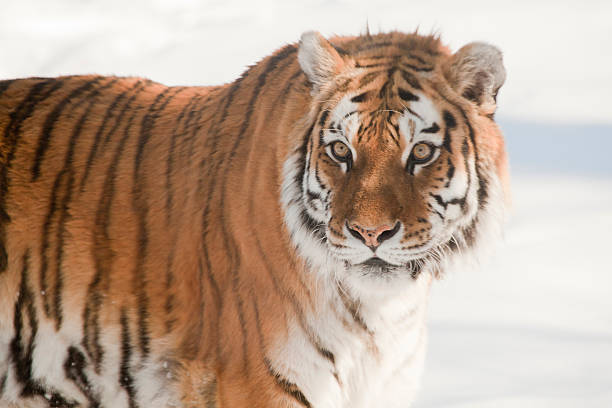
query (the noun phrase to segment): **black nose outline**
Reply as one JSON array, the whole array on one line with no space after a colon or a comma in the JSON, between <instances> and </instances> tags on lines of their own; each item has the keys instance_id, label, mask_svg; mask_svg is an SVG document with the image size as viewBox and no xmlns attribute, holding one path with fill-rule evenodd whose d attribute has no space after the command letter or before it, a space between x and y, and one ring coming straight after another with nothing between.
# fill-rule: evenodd
<instances>
[{"instance_id":1,"label":"black nose outline","mask_svg":"<svg viewBox=\"0 0 612 408\"><path fill-rule=\"evenodd\" d=\"M401 225L399 221L398 220L392 230L383 231L377 238L378 243L381 244L382 242L391 238L399 231Z\"/></svg>"},{"instance_id":2,"label":"black nose outline","mask_svg":"<svg viewBox=\"0 0 612 408\"><path fill-rule=\"evenodd\" d=\"M377 241L379 245L383 242L391 238L399 231L401 224L398 220L391 230L384 231L377 237ZM349 226L348 221L345 222L347 228L351 234L365 244L365 238L357 231L353 229ZM377 247L366 245L375 253Z\"/></svg>"}]
</instances>

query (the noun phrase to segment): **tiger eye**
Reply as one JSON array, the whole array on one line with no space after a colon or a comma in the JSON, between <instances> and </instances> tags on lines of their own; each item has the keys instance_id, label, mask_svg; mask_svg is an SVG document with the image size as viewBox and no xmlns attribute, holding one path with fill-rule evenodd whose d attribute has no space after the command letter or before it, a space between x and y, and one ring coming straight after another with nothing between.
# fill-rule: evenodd
<instances>
[{"instance_id":1,"label":"tiger eye","mask_svg":"<svg viewBox=\"0 0 612 408\"><path fill-rule=\"evenodd\" d=\"M433 151L430 145L426 143L418 143L413 147L412 152L413 156L416 160L421 161L426 160L432 155Z\"/></svg>"},{"instance_id":2,"label":"tiger eye","mask_svg":"<svg viewBox=\"0 0 612 408\"><path fill-rule=\"evenodd\" d=\"M350 152L349 148L343 143L341 142L334 142L332 146L332 152L337 159L341 160L345 159L349 156Z\"/></svg>"}]
</instances>

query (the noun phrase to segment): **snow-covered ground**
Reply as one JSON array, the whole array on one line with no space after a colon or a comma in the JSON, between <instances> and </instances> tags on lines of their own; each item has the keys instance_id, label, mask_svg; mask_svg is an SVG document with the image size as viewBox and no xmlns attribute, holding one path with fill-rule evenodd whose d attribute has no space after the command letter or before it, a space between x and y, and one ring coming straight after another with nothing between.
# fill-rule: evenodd
<instances>
[{"instance_id":1,"label":"snow-covered ground","mask_svg":"<svg viewBox=\"0 0 612 408\"><path fill-rule=\"evenodd\" d=\"M612 224L612 179L606 178L574 177L570 175L539 175L528 174L514 177L514 214L507 228L505 242L492 259L476 271L457 271L435 285L430 310L430 344L423 389L417 406L425 408L450 407L612 407L612 264L610 251Z\"/></svg>"},{"instance_id":2,"label":"snow-covered ground","mask_svg":"<svg viewBox=\"0 0 612 408\"><path fill-rule=\"evenodd\" d=\"M343 0L262 0L249 2L236 0L2 0L0 8L0 78L94 72L145 76L169 84L214 84L233 80L248 66L285 43L296 41L303 30L318 29L325 35L362 33L368 21L371 30L438 31L453 50L470 41L485 40L504 50L509 79L500 94L499 120L506 134L513 176L514 206L503 243L495 255L477 270L456 271L435 284L430 312L430 343L424 381L416 408L461 407L556 407L612 407L612 176L612 53L609 45L612 41L612 1L519 0L503 3L480 0L451 1Z\"/></svg>"}]
</instances>

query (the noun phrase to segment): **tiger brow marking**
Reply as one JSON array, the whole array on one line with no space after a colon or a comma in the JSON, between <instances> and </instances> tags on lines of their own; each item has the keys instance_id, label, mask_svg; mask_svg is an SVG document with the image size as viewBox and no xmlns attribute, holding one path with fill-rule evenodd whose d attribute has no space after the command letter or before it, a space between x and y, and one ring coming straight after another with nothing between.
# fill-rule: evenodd
<instances>
[{"instance_id":1,"label":"tiger brow marking","mask_svg":"<svg viewBox=\"0 0 612 408\"><path fill-rule=\"evenodd\" d=\"M8 152L6 153L3 165L0 168L0 273L3 273L8 268L8 255L5 248L6 230L6 224L10 222L10 218L5 209L6 203L6 199L10 182L9 177L9 170L17 150L21 134L22 123L30 117L39 103L47 99L56 91L61 88L65 80L48 79L32 85L27 95L21 102L17 108L10 113L10 122L4 129L3 142L4 146L9 146ZM45 86L53 84L49 89L45 90Z\"/></svg>"},{"instance_id":2,"label":"tiger brow marking","mask_svg":"<svg viewBox=\"0 0 612 408\"><path fill-rule=\"evenodd\" d=\"M71 92L55 106L51 113L48 114L46 118L40 133L36 150L34 164L32 168L32 174L31 181L36 181L40 175L40 168L46 152L48 151L52 131L63 112L65 108L83 93L92 89L94 85L101 81L104 77L98 76L93 79L89 79L82 85Z\"/></svg>"},{"instance_id":3,"label":"tiger brow marking","mask_svg":"<svg viewBox=\"0 0 612 408\"><path fill-rule=\"evenodd\" d=\"M87 99L88 103L84 112L80 117L75 126L68 142L68 147L64 159L64 164L56 178L52 190L49 208L46 220L51 223L55 211L59 211L56 233L56 252L55 256L56 266L56 276L54 292L54 310L56 331L60 329L63 317L61 292L63 287L63 278L62 263L64 255L64 236L69 207L72 195L74 180L73 156L76 143L80 135L85 122L101 91L110 87L117 82L116 78L109 81L98 88L95 88L81 99ZM66 184L64 194L58 207L57 203L59 191L63 184ZM47 241L49 230L45 230L43 236L43 242ZM76 104L80 104L80 101L75 101ZM67 177L67 181L63 180Z\"/></svg>"}]
</instances>

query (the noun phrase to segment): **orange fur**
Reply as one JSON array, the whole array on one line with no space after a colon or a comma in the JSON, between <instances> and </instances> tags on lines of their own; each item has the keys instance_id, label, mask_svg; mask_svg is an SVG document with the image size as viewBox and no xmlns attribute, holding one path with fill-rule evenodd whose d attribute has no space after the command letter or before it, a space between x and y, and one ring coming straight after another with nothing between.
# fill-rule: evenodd
<instances>
[{"instance_id":1,"label":"orange fur","mask_svg":"<svg viewBox=\"0 0 612 408\"><path fill-rule=\"evenodd\" d=\"M132 362L169 360L168 371L184 406L246 407L294 406L301 396L266 365L266 352L287 335L287 324L312 309L318 283L290 242L279 199L284 160L299 146L314 117L312 107L349 93L374 92L363 109L402 109L400 101L378 92L386 77L360 68L383 57L398 59L409 50L413 62L435 68L422 82L424 92L439 104L447 104L440 95L465 110L476 133L480 165L492 168L506 180L505 154L499 129L474 103L453 92L441 68L451 55L435 38L393 33L385 35L331 39L341 51L334 67L339 73L332 83L324 84L318 97L311 96L311 85L297 63L297 45L288 45L250 68L234 83L216 87L167 87L144 79L84 76L49 79L33 78L0 83L0 208L8 215L0 217L0 242L7 255L0 276L0 331L12 332L16 309L30 301L40 322L49 321L59 332L73 325L82 331L82 341L75 343L93 367L102 365L109 352L101 339L106 332L128 335ZM397 219L415 226L428 208L402 186L407 175L400 166L389 164L399 157L374 136L358 147L358 155L377 159L354 169L359 176L347 184L319 149L325 182L343 193L333 205L335 228L341 230L344 219L358 220L360 224L391 224ZM447 170L443 164L420 174L417 185L424 190ZM371 116L371 134L382 133L390 115ZM25 301L23 287L32 293Z\"/></svg>"}]
</instances>

